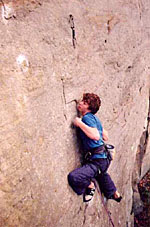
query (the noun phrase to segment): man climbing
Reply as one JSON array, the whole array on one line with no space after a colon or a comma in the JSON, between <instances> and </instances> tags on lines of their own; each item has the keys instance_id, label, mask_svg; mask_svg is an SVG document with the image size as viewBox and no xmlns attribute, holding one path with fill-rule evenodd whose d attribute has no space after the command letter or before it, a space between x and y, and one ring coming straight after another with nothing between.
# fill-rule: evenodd
<instances>
[{"instance_id":1,"label":"man climbing","mask_svg":"<svg viewBox=\"0 0 150 227\"><path fill-rule=\"evenodd\" d=\"M77 108L81 115L82 115L82 119L77 116L74 121L74 125L80 129L80 137L83 145L83 149L85 154L86 160L82 167L76 169L69 173L68 180L69 184L75 192L79 195L83 195L83 202L89 202L92 198L94 194L95 190L95 186L94 182L95 178L99 184L100 188L104 195L108 199L112 199L118 202L120 202L122 198L117 191L115 186L110 176L107 172L107 170L110 164L110 161L107 156L104 144L104 141L108 140L108 135L106 130L104 130L100 121L95 115L99 109L101 104L101 100L96 94L90 93L84 93L82 101L78 102Z\"/></svg>"}]
</instances>

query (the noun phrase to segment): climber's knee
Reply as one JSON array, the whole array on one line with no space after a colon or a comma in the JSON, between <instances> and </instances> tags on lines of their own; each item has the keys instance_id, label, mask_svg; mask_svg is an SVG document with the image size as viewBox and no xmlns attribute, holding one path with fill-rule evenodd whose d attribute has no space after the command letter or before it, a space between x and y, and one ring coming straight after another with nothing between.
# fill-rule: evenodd
<instances>
[{"instance_id":1,"label":"climber's knee","mask_svg":"<svg viewBox=\"0 0 150 227\"><path fill-rule=\"evenodd\" d=\"M73 185L75 181L75 178L73 173L72 172L68 174L68 179L69 185Z\"/></svg>"}]
</instances>

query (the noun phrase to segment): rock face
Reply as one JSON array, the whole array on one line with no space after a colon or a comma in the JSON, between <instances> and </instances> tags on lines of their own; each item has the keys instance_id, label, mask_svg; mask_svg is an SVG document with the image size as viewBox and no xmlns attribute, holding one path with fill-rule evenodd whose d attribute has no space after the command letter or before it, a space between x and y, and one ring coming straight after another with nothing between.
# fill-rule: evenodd
<instances>
[{"instance_id":1,"label":"rock face","mask_svg":"<svg viewBox=\"0 0 150 227\"><path fill-rule=\"evenodd\" d=\"M80 98L83 92L93 92L99 94L102 100L102 107L98 114L104 126L109 132L109 142L114 144L117 150L115 159L112 164L109 171L123 197L121 204L117 204L113 201L108 201L107 206L110 211L115 226L133 226L133 217L131 213L134 195L137 191L136 183L149 169L150 156L149 127L150 67L150 2L146 0L92 0L68 0L60 1L40 0L36 1L18 0L2 0L0 4L1 8L0 31L0 117L0 196L1 200L0 207L0 227L12 226L29 227L69 227L80 226L89 227L111 226L103 205L97 192L92 202L88 205L83 204L82 198L75 195L67 183L67 174L72 170L80 165L77 139L75 129L71 127L71 122L77 114L75 100ZM69 22L69 15L73 15L73 21ZM74 34L72 32L72 25L74 21Z\"/></svg>"}]
</instances>

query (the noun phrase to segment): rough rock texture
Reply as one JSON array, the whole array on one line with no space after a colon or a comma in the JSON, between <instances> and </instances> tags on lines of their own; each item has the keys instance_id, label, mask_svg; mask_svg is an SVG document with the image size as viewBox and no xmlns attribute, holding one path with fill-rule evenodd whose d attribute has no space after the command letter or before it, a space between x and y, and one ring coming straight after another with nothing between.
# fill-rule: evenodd
<instances>
[{"instance_id":1,"label":"rough rock texture","mask_svg":"<svg viewBox=\"0 0 150 227\"><path fill-rule=\"evenodd\" d=\"M72 227L79 226L90 227L111 226L97 192L92 202L88 205L82 204L82 197L76 196L68 185L67 180L68 172L79 166L79 155L75 129L71 127L71 123L76 114L76 107L75 100L81 97L83 92L94 92L101 96L102 106L98 114L109 133L110 140L116 147L116 157L111 166L110 172L119 190L123 195L123 200L119 206L113 201L108 201L107 206L110 211L115 226L133 226L132 206L134 196L133 192L137 193L137 183L149 168L150 156L149 125L148 116L149 112L150 68L150 2L146 0L63 0L42 0L36 1L22 0L2 0L0 4L1 8L0 31L0 125L0 227L27 227ZM76 40L74 49L72 41L72 32L69 21L69 14L73 15L74 21Z\"/></svg>"}]
</instances>

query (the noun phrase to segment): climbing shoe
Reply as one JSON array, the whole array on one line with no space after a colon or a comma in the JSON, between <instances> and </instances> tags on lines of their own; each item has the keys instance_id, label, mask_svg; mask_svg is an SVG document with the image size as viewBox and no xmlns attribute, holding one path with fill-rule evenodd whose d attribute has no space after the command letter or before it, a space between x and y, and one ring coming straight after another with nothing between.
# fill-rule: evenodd
<instances>
[{"instance_id":1,"label":"climbing shoe","mask_svg":"<svg viewBox=\"0 0 150 227\"><path fill-rule=\"evenodd\" d=\"M93 197L95 192L95 188L87 188L84 194L83 199L84 202L89 202Z\"/></svg>"},{"instance_id":2,"label":"climbing shoe","mask_svg":"<svg viewBox=\"0 0 150 227\"><path fill-rule=\"evenodd\" d=\"M113 195L109 198L112 199L119 203L120 201L121 203L122 197L123 196L120 196L116 198L115 195Z\"/></svg>"}]
</instances>

